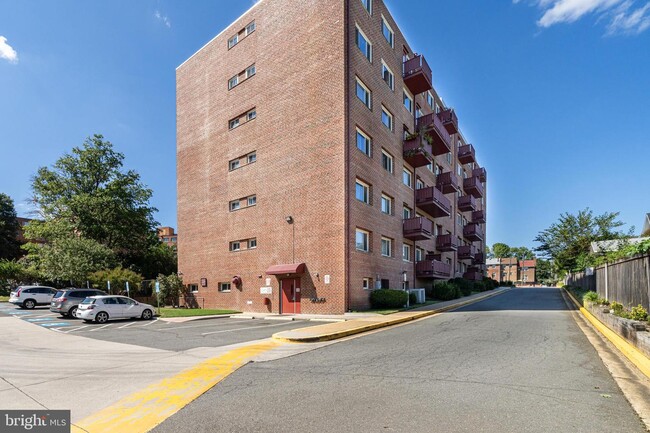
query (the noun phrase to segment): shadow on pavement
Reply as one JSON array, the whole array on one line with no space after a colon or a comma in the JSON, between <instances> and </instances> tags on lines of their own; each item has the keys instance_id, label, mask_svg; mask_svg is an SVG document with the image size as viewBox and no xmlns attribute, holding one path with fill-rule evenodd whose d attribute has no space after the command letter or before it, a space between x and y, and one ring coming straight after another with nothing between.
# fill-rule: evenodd
<instances>
[{"instance_id":1,"label":"shadow on pavement","mask_svg":"<svg viewBox=\"0 0 650 433\"><path fill-rule=\"evenodd\" d=\"M562 294L562 289L549 287L547 288L533 287L535 288L515 288L505 293L471 305L454 310L453 312L504 311L564 311L577 310L577 307L569 301L567 306Z\"/></svg>"}]
</instances>

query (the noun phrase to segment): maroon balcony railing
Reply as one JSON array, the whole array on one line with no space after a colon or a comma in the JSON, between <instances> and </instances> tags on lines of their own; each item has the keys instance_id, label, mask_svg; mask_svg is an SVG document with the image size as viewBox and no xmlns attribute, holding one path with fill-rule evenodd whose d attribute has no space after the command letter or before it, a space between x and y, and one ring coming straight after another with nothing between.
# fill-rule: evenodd
<instances>
[{"instance_id":1,"label":"maroon balcony railing","mask_svg":"<svg viewBox=\"0 0 650 433\"><path fill-rule=\"evenodd\" d=\"M436 238L436 249L441 252L457 251L457 241L452 235L448 234L446 235L438 235Z\"/></svg>"},{"instance_id":2,"label":"maroon balcony railing","mask_svg":"<svg viewBox=\"0 0 650 433\"><path fill-rule=\"evenodd\" d=\"M458 198L458 209L463 212L474 211L476 208L477 202L476 204L476 199L471 195L465 195Z\"/></svg>"},{"instance_id":3,"label":"maroon balcony railing","mask_svg":"<svg viewBox=\"0 0 650 433\"><path fill-rule=\"evenodd\" d=\"M432 89L432 74L431 70L423 55L416 55L412 58L407 60L403 63L403 78L406 85L413 94L419 94Z\"/></svg>"},{"instance_id":4,"label":"maroon balcony railing","mask_svg":"<svg viewBox=\"0 0 650 433\"><path fill-rule=\"evenodd\" d=\"M424 240L431 239L433 235L433 223L426 218L422 217L418 217L414 218L403 220L403 227L404 237L411 240Z\"/></svg>"},{"instance_id":5,"label":"maroon balcony railing","mask_svg":"<svg viewBox=\"0 0 650 433\"><path fill-rule=\"evenodd\" d=\"M456 114L454 110L450 108L445 108L439 112L439 116L448 133L453 134L458 133L459 129L458 128L458 119Z\"/></svg>"},{"instance_id":6,"label":"maroon balcony railing","mask_svg":"<svg viewBox=\"0 0 650 433\"><path fill-rule=\"evenodd\" d=\"M416 205L434 218L447 217L451 214L451 202L442 192L435 187L429 187L425 188L419 189L416 192Z\"/></svg>"},{"instance_id":7,"label":"maroon balcony railing","mask_svg":"<svg viewBox=\"0 0 650 433\"><path fill-rule=\"evenodd\" d=\"M425 260L429 261L431 260L442 261L442 255L438 253L430 253L426 254Z\"/></svg>"},{"instance_id":8,"label":"maroon balcony railing","mask_svg":"<svg viewBox=\"0 0 650 433\"><path fill-rule=\"evenodd\" d=\"M445 263L435 260L424 260L416 263L416 277L421 278L449 278L451 275L451 267L449 264Z\"/></svg>"},{"instance_id":9,"label":"maroon balcony railing","mask_svg":"<svg viewBox=\"0 0 650 433\"><path fill-rule=\"evenodd\" d=\"M463 274L463 278L467 280L475 281L479 281L482 280L483 276L482 272L478 271L468 271Z\"/></svg>"},{"instance_id":10,"label":"maroon balcony railing","mask_svg":"<svg viewBox=\"0 0 650 433\"><path fill-rule=\"evenodd\" d=\"M480 167L478 167L474 169L473 170L472 176L477 177L479 178L481 182L486 182L487 175L486 170L487 169Z\"/></svg>"},{"instance_id":11,"label":"maroon balcony railing","mask_svg":"<svg viewBox=\"0 0 650 433\"><path fill-rule=\"evenodd\" d=\"M463 179L463 188L466 194L472 194L476 199L483 197L484 192L482 184L480 181L479 177L474 176Z\"/></svg>"},{"instance_id":12,"label":"maroon balcony railing","mask_svg":"<svg viewBox=\"0 0 650 433\"><path fill-rule=\"evenodd\" d=\"M475 162L475 150L472 144L468 144L459 147L458 152L458 159L462 164L466 164L470 163Z\"/></svg>"},{"instance_id":13,"label":"maroon balcony railing","mask_svg":"<svg viewBox=\"0 0 650 433\"><path fill-rule=\"evenodd\" d=\"M436 186L445 194L456 193L460 190L460 186L458 178L453 172L445 172L437 175L436 180Z\"/></svg>"},{"instance_id":14,"label":"maroon balcony railing","mask_svg":"<svg viewBox=\"0 0 650 433\"><path fill-rule=\"evenodd\" d=\"M476 224L485 223L486 221L485 211L483 210L477 210L472 212L472 217L471 221Z\"/></svg>"},{"instance_id":15,"label":"maroon balcony railing","mask_svg":"<svg viewBox=\"0 0 650 433\"><path fill-rule=\"evenodd\" d=\"M440 118L434 113L432 113L419 117L416 121L416 126L417 130L429 137L431 141L433 155L442 155L451 151L451 139Z\"/></svg>"},{"instance_id":16,"label":"maroon balcony railing","mask_svg":"<svg viewBox=\"0 0 650 433\"><path fill-rule=\"evenodd\" d=\"M478 224L471 223L464 226L463 231L464 238L470 241L483 241L483 234Z\"/></svg>"},{"instance_id":17,"label":"maroon balcony railing","mask_svg":"<svg viewBox=\"0 0 650 433\"><path fill-rule=\"evenodd\" d=\"M473 262L474 264L478 264L479 265L485 264L485 254L483 253L477 253L474 255Z\"/></svg>"},{"instance_id":18,"label":"maroon balcony railing","mask_svg":"<svg viewBox=\"0 0 650 433\"><path fill-rule=\"evenodd\" d=\"M459 246L457 252L457 256L459 260L473 260L475 255L477 251L475 247L471 245L461 245L463 246Z\"/></svg>"},{"instance_id":19,"label":"maroon balcony railing","mask_svg":"<svg viewBox=\"0 0 650 433\"><path fill-rule=\"evenodd\" d=\"M430 164L432 161L432 147L422 135L418 135L404 141L403 152L404 160L414 168L421 167Z\"/></svg>"}]
</instances>

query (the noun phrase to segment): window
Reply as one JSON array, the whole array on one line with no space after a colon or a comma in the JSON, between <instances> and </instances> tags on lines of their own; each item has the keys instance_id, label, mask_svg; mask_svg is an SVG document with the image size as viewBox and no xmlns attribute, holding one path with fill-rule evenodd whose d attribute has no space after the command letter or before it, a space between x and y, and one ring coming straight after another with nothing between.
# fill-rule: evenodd
<instances>
[{"instance_id":1,"label":"window","mask_svg":"<svg viewBox=\"0 0 650 433\"><path fill-rule=\"evenodd\" d=\"M219 292L230 292L231 290L231 283L227 283L221 282L223 283L219 283Z\"/></svg>"},{"instance_id":2,"label":"window","mask_svg":"<svg viewBox=\"0 0 650 433\"><path fill-rule=\"evenodd\" d=\"M393 116L383 105L382 108L382 123L391 131L393 131L394 125Z\"/></svg>"},{"instance_id":3,"label":"window","mask_svg":"<svg viewBox=\"0 0 650 433\"><path fill-rule=\"evenodd\" d=\"M198 292L198 285L196 284L188 284L188 289L189 287L190 292L194 293Z\"/></svg>"},{"instance_id":4,"label":"window","mask_svg":"<svg viewBox=\"0 0 650 433\"><path fill-rule=\"evenodd\" d=\"M363 84L358 77L356 80L356 94L359 99L369 108L371 108L371 93L369 89Z\"/></svg>"},{"instance_id":5,"label":"window","mask_svg":"<svg viewBox=\"0 0 650 433\"><path fill-rule=\"evenodd\" d=\"M372 141L370 137L357 128L357 134L356 138L357 148L361 151L368 156L371 156L371 143Z\"/></svg>"},{"instance_id":6,"label":"window","mask_svg":"<svg viewBox=\"0 0 650 433\"><path fill-rule=\"evenodd\" d=\"M459 211L457 214L457 225L462 227L462 217Z\"/></svg>"},{"instance_id":7,"label":"window","mask_svg":"<svg viewBox=\"0 0 650 433\"><path fill-rule=\"evenodd\" d=\"M243 71L232 77L228 81L228 89L230 90L242 83L256 74L256 68L255 63L247 68Z\"/></svg>"},{"instance_id":8,"label":"window","mask_svg":"<svg viewBox=\"0 0 650 433\"><path fill-rule=\"evenodd\" d=\"M413 98L405 91L407 90L403 90L403 101L405 108L410 112L408 113L413 113Z\"/></svg>"},{"instance_id":9,"label":"window","mask_svg":"<svg viewBox=\"0 0 650 433\"><path fill-rule=\"evenodd\" d=\"M433 173L434 172L433 163L428 163L430 164L426 164L428 165L426 166L429 171Z\"/></svg>"},{"instance_id":10,"label":"window","mask_svg":"<svg viewBox=\"0 0 650 433\"><path fill-rule=\"evenodd\" d=\"M382 237L381 240L381 255L385 257L391 257L392 255L392 241L390 238Z\"/></svg>"},{"instance_id":11,"label":"window","mask_svg":"<svg viewBox=\"0 0 650 433\"><path fill-rule=\"evenodd\" d=\"M252 206L256 205L256 195L255 195L248 197L247 201L248 205L248 206Z\"/></svg>"},{"instance_id":12,"label":"window","mask_svg":"<svg viewBox=\"0 0 650 433\"><path fill-rule=\"evenodd\" d=\"M249 164L255 162L256 162L256 153L252 153L248 155L247 156L247 161Z\"/></svg>"},{"instance_id":13,"label":"window","mask_svg":"<svg viewBox=\"0 0 650 433\"><path fill-rule=\"evenodd\" d=\"M249 240L248 241L248 249L253 249L257 247L257 240L255 239L251 239Z\"/></svg>"},{"instance_id":14,"label":"window","mask_svg":"<svg viewBox=\"0 0 650 433\"><path fill-rule=\"evenodd\" d=\"M360 229L356 229L356 250L364 252L368 252L369 244L369 232Z\"/></svg>"},{"instance_id":15,"label":"window","mask_svg":"<svg viewBox=\"0 0 650 433\"><path fill-rule=\"evenodd\" d=\"M246 27L242 29L235 35L228 40L228 49L231 49L245 38L256 30L256 25L254 20L246 26Z\"/></svg>"},{"instance_id":16,"label":"window","mask_svg":"<svg viewBox=\"0 0 650 433\"><path fill-rule=\"evenodd\" d=\"M256 118L256 110L252 110L247 113L247 120L252 120Z\"/></svg>"},{"instance_id":17,"label":"window","mask_svg":"<svg viewBox=\"0 0 650 433\"><path fill-rule=\"evenodd\" d=\"M245 31L246 35L249 35L256 30L256 26L255 21L253 21L246 26Z\"/></svg>"},{"instance_id":18,"label":"window","mask_svg":"<svg viewBox=\"0 0 650 433\"><path fill-rule=\"evenodd\" d=\"M358 200L369 205L370 201L370 186L359 180L356 180L355 191L355 195Z\"/></svg>"},{"instance_id":19,"label":"window","mask_svg":"<svg viewBox=\"0 0 650 433\"><path fill-rule=\"evenodd\" d=\"M390 45L392 47L394 47L394 33L392 29L388 24L385 18L382 15L382 33L387 41Z\"/></svg>"},{"instance_id":20,"label":"window","mask_svg":"<svg viewBox=\"0 0 650 433\"><path fill-rule=\"evenodd\" d=\"M229 121L229 129L231 130L238 127L240 125L239 118L235 119L233 119Z\"/></svg>"},{"instance_id":21,"label":"window","mask_svg":"<svg viewBox=\"0 0 650 433\"><path fill-rule=\"evenodd\" d=\"M422 180L418 178L417 180L416 178L416 189L423 189L425 186Z\"/></svg>"},{"instance_id":22,"label":"window","mask_svg":"<svg viewBox=\"0 0 650 433\"><path fill-rule=\"evenodd\" d=\"M403 209L403 219L410 219L412 214L412 210L407 206L404 206Z\"/></svg>"},{"instance_id":23,"label":"window","mask_svg":"<svg viewBox=\"0 0 650 433\"><path fill-rule=\"evenodd\" d=\"M423 116L423 113L419 104L416 104L416 118L419 118Z\"/></svg>"},{"instance_id":24,"label":"window","mask_svg":"<svg viewBox=\"0 0 650 433\"><path fill-rule=\"evenodd\" d=\"M403 260L406 261L411 261L411 246L407 244L403 244Z\"/></svg>"},{"instance_id":25,"label":"window","mask_svg":"<svg viewBox=\"0 0 650 433\"><path fill-rule=\"evenodd\" d=\"M239 200L235 200L230 202L230 211L234 211L240 209L240 202Z\"/></svg>"},{"instance_id":26,"label":"window","mask_svg":"<svg viewBox=\"0 0 650 433\"><path fill-rule=\"evenodd\" d=\"M255 119L256 117L256 109L254 108L230 120L228 124L229 126L229 130L235 129L241 125Z\"/></svg>"},{"instance_id":27,"label":"window","mask_svg":"<svg viewBox=\"0 0 650 433\"><path fill-rule=\"evenodd\" d=\"M403 181L404 185L408 186L408 187L412 188L412 174L409 170L405 169L403 169Z\"/></svg>"},{"instance_id":28,"label":"window","mask_svg":"<svg viewBox=\"0 0 650 433\"><path fill-rule=\"evenodd\" d=\"M393 169L394 161L393 157L388 153L382 149L382 167L387 171L390 173L393 173Z\"/></svg>"},{"instance_id":29,"label":"window","mask_svg":"<svg viewBox=\"0 0 650 433\"><path fill-rule=\"evenodd\" d=\"M230 242L230 251L240 251L241 246L239 241L233 241L235 242Z\"/></svg>"},{"instance_id":30,"label":"window","mask_svg":"<svg viewBox=\"0 0 650 433\"><path fill-rule=\"evenodd\" d=\"M457 171L457 175L462 178L464 174L464 172L461 165L458 162L456 165Z\"/></svg>"},{"instance_id":31,"label":"window","mask_svg":"<svg viewBox=\"0 0 650 433\"><path fill-rule=\"evenodd\" d=\"M228 88L229 90L233 88L238 85L239 81L238 80L239 76L237 75L229 79L228 86Z\"/></svg>"},{"instance_id":32,"label":"window","mask_svg":"<svg viewBox=\"0 0 650 433\"><path fill-rule=\"evenodd\" d=\"M434 109L434 100L432 95L430 91L428 91L426 95L427 104L429 105L431 109Z\"/></svg>"},{"instance_id":33,"label":"window","mask_svg":"<svg viewBox=\"0 0 650 433\"><path fill-rule=\"evenodd\" d=\"M234 36L228 40L228 47L229 49L233 47L239 42L239 38L238 35L236 35Z\"/></svg>"},{"instance_id":34,"label":"window","mask_svg":"<svg viewBox=\"0 0 650 433\"><path fill-rule=\"evenodd\" d=\"M372 0L361 0L361 2L363 6L367 11L370 15L372 12Z\"/></svg>"},{"instance_id":35,"label":"window","mask_svg":"<svg viewBox=\"0 0 650 433\"><path fill-rule=\"evenodd\" d=\"M392 214L393 206L393 199L390 197L384 194L382 194L381 203L381 212L385 214L390 215Z\"/></svg>"},{"instance_id":36,"label":"window","mask_svg":"<svg viewBox=\"0 0 650 433\"><path fill-rule=\"evenodd\" d=\"M231 171L236 169L240 167L240 163L239 159L235 160L230 161L229 166Z\"/></svg>"},{"instance_id":37,"label":"window","mask_svg":"<svg viewBox=\"0 0 650 433\"><path fill-rule=\"evenodd\" d=\"M382 78L387 84L391 90L394 90L394 75L393 73L387 65L382 61Z\"/></svg>"},{"instance_id":38,"label":"window","mask_svg":"<svg viewBox=\"0 0 650 433\"><path fill-rule=\"evenodd\" d=\"M415 251L415 261L418 262L422 261L424 256L424 250L418 247L417 247Z\"/></svg>"},{"instance_id":39,"label":"window","mask_svg":"<svg viewBox=\"0 0 650 433\"><path fill-rule=\"evenodd\" d=\"M449 164L451 164L452 157L451 152L448 152L446 155L446 159Z\"/></svg>"},{"instance_id":40,"label":"window","mask_svg":"<svg viewBox=\"0 0 650 433\"><path fill-rule=\"evenodd\" d=\"M358 27L356 27L356 44L365 57L370 61L372 61L372 46L368 39Z\"/></svg>"},{"instance_id":41,"label":"window","mask_svg":"<svg viewBox=\"0 0 650 433\"><path fill-rule=\"evenodd\" d=\"M371 290L372 288L372 279L370 278L363 278L362 283L362 288L365 290Z\"/></svg>"}]
</instances>

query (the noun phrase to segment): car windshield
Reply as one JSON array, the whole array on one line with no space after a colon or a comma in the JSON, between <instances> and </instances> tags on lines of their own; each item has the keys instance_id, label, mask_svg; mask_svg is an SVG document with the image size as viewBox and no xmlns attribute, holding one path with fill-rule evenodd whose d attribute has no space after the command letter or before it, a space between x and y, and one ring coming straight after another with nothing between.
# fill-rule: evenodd
<instances>
[{"instance_id":1,"label":"car windshield","mask_svg":"<svg viewBox=\"0 0 650 433\"><path fill-rule=\"evenodd\" d=\"M64 293L64 291L57 291L55 295L54 294L54 298L58 298L62 296Z\"/></svg>"},{"instance_id":2,"label":"car windshield","mask_svg":"<svg viewBox=\"0 0 650 433\"><path fill-rule=\"evenodd\" d=\"M93 304L95 303L95 299L91 298L86 298L80 303L83 304Z\"/></svg>"}]
</instances>

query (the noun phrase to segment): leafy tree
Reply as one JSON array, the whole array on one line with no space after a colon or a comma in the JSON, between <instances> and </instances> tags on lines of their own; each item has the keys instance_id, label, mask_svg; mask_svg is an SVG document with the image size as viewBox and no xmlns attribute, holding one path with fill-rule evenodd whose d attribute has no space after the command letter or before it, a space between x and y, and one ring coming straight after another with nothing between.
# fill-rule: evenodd
<instances>
[{"instance_id":1,"label":"leafy tree","mask_svg":"<svg viewBox=\"0 0 650 433\"><path fill-rule=\"evenodd\" d=\"M139 290L143 280L143 276L131 270L122 268L121 265L113 269L107 269L91 273L88 277L88 279L93 286L102 290L107 290L108 288L107 281L110 281L112 293L127 294L126 285L127 281L129 284L129 292L134 293Z\"/></svg>"},{"instance_id":2,"label":"leafy tree","mask_svg":"<svg viewBox=\"0 0 650 433\"><path fill-rule=\"evenodd\" d=\"M160 291L159 298L162 304L176 304L180 296L185 293L187 289L184 285L181 277L176 273L168 275L159 275L156 280L160 283Z\"/></svg>"},{"instance_id":3,"label":"leafy tree","mask_svg":"<svg viewBox=\"0 0 650 433\"><path fill-rule=\"evenodd\" d=\"M0 295L6 296L10 289L24 283L34 283L40 279L38 273L33 269L29 268L20 262L4 260L0 260Z\"/></svg>"},{"instance_id":4,"label":"leafy tree","mask_svg":"<svg viewBox=\"0 0 650 433\"><path fill-rule=\"evenodd\" d=\"M504 258L511 257L510 252L510 248L507 244L501 243L495 243L492 247L493 254L495 258Z\"/></svg>"},{"instance_id":5,"label":"leafy tree","mask_svg":"<svg viewBox=\"0 0 650 433\"><path fill-rule=\"evenodd\" d=\"M487 245L485 245L485 253L487 258L490 259L494 258L494 255L491 250L489 246Z\"/></svg>"},{"instance_id":6,"label":"leafy tree","mask_svg":"<svg viewBox=\"0 0 650 433\"><path fill-rule=\"evenodd\" d=\"M553 261L549 260L541 259L537 259L536 276L536 280L541 283L548 286L552 286L556 284L558 280L555 273Z\"/></svg>"},{"instance_id":7,"label":"leafy tree","mask_svg":"<svg viewBox=\"0 0 650 433\"><path fill-rule=\"evenodd\" d=\"M595 216L588 207L575 215L567 213L561 214L559 220L546 229L539 233L535 239L540 245L535 250L552 259L560 272L579 271L596 264L596 258L591 252L591 242L624 238L625 234L617 230L623 223L617 220L619 212L610 213L608 212Z\"/></svg>"},{"instance_id":8,"label":"leafy tree","mask_svg":"<svg viewBox=\"0 0 650 433\"><path fill-rule=\"evenodd\" d=\"M535 253L526 247L512 247L509 252L509 256L511 257L515 257L519 260L531 260L535 258Z\"/></svg>"},{"instance_id":9,"label":"leafy tree","mask_svg":"<svg viewBox=\"0 0 650 433\"><path fill-rule=\"evenodd\" d=\"M20 253L19 243L17 239L17 236L19 232L19 226L13 200L7 195L3 193L0 193L0 259L14 259L19 257Z\"/></svg>"},{"instance_id":10,"label":"leafy tree","mask_svg":"<svg viewBox=\"0 0 650 433\"><path fill-rule=\"evenodd\" d=\"M175 246L169 246L159 241L148 249L141 261L134 263L134 266L139 269L146 278L155 278L157 275L162 274L167 275L175 273L178 271L177 259L177 251Z\"/></svg>"}]
</instances>

